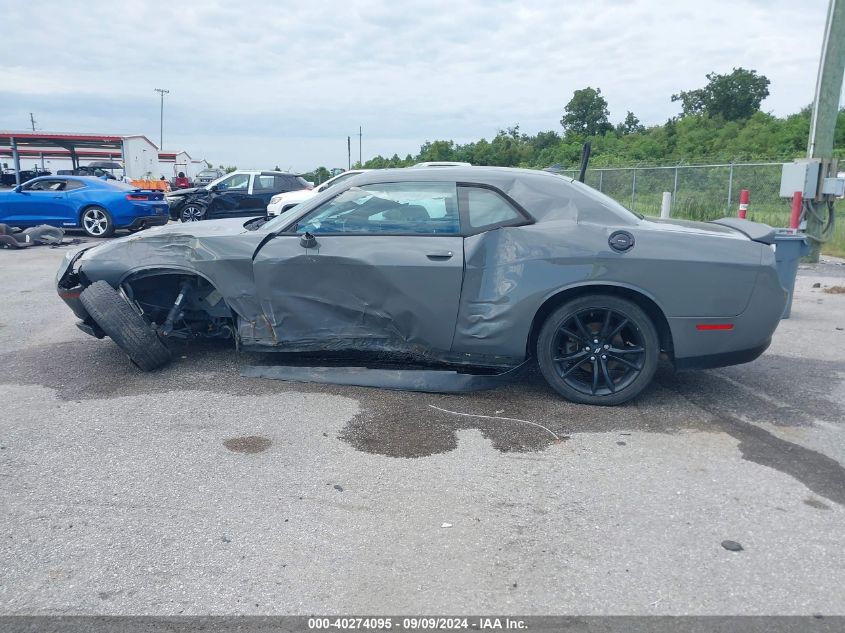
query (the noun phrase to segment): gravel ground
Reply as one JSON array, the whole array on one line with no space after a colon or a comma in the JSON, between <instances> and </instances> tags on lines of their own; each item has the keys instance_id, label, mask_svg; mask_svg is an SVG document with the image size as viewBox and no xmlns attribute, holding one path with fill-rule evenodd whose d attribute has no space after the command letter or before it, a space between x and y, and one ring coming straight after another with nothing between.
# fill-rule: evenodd
<instances>
[{"instance_id":1,"label":"gravel ground","mask_svg":"<svg viewBox=\"0 0 845 633\"><path fill-rule=\"evenodd\" d=\"M845 296L824 291L845 284L845 264L833 260L800 269L792 318L783 322L768 353L745 366L678 374L663 366L651 388L629 406L610 409L569 404L552 393L534 371L521 383L472 395L433 395L240 378L240 367L263 357L237 355L226 345L187 347L166 370L140 374L110 341L90 338L73 327L74 318L54 293L53 276L66 249L0 251L0 571L0 614L299 614L322 613L723 614L845 614L845 414ZM458 416L452 412L516 418L525 422ZM727 551L724 540L738 541L743 551Z\"/></svg>"}]
</instances>

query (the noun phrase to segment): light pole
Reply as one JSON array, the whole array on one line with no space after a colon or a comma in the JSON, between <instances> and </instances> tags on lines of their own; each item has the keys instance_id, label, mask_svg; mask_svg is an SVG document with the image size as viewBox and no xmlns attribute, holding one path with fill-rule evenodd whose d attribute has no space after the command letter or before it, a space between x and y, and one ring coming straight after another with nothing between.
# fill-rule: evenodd
<instances>
[{"instance_id":1,"label":"light pole","mask_svg":"<svg viewBox=\"0 0 845 633\"><path fill-rule=\"evenodd\" d=\"M169 90L159 88L155 88L154 91L159 92L161 96L160 124L160 145L159 149L162 150L163 148L163 107L164 95L169 93Z\"/></svg>"}]
</instances>

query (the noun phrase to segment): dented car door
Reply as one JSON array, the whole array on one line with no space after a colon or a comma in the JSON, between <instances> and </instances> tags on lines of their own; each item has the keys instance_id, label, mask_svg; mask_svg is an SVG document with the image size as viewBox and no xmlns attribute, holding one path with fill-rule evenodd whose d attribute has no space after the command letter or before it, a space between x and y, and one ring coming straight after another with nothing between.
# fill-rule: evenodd
<instances>
[{"instance_id":1,"label":"dented car door","mask_svg":"<svg viewBox=\"0 0 845 633\"><path fill-rule=\"evenodd\" d=\"M254 277L265 323L255 326L255 343L270 344L293 350L324 350L349 349L424 352L428 350L449 351L454 333L463 276L463 239L460 235L454 184L423 183L412 190L391 185L354 188L318 208L281 234L269 240L258 252L254 260ZM242 341L249 345L248 332L240 331Z\"/></svg>"}]
</instances>

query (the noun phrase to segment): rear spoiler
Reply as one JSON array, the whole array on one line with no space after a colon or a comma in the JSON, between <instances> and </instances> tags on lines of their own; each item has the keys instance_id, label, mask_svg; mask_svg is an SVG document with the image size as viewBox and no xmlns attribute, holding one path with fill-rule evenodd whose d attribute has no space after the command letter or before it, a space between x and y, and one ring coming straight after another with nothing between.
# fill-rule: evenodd
<instances>
[{"instance_id":1,"label":"rear spoiler","mask_svg":"<svg viewBox=\"0 0 845 633\"><path fill-rule=\"evenodd\" d=\"M754 241L766 244L774 244L776 231L775 229L765 224L754 222L744 219L732 217L725 217L711 222L711 223L721 225L738 231Z\"/></svg>"}]
</instances>

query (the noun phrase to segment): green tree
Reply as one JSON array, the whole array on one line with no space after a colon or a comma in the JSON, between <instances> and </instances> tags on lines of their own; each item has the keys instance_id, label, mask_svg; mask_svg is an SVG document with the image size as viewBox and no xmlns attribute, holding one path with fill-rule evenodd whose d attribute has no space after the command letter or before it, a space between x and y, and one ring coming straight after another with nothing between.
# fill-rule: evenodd
<instances>
[{"instance_id":1,"label":"green tree","mask_svg":"<svg viewBox=\"0 0 845 633\"><path fill-rule=\"evenodd\" d=\"M606 101L601 95L601 90L587 87L575 91L572 98L565 107L563 116L560 122L568 136L574 134L585 137L602 135L614 129L608 120L609 114Z\"/></svg>"},{"instance_id":2,"label":"green tree","mask_svg":"<svg viewBox=\"0 0 845 633\"><path fill-rule=\"evenodd\" d=\"M634 133L639 133L644 131L645 127L641 124L639 119L631 111L627 111L625 119L616 126L616 133L621 136Z\"/></svg>"},{"instance_id":3,"label":"green tree","mask_svg":"<svg viewBox=\"0 0 845 633\"><path fill-rule=\"evenodd\" d=\"M419 162L438 161L451 161L455 160L454 155L455 145L453 141L437 140L432 142L427 141L420 149L419 158Z\"/></svg>"},{"instance_id":4,"label":"green tree","mask_svg":"<svg viewBox=\"0 0 845 633\"><path fill-rule=\"evenodd\" d=\"M320 166L313 170L313 171L302 174L302 177L309 181L313 182L316 185L323 183L331 177L331 173L325 166Z\"/></svg>"},{"instance_id":5,"label":"green tree","mask_svg":"<svg viewBox=\"0 0 845 633\"><path fill-rule=\"evenodd\" d=\"M671 98L672 102L681 101L682 116L705 114L712 117L719 116L727 121L731 121L749 118L760 109L760 104L769 94L769 79L763 75L758 75L755 70L749 70L735 67L730 74L718 74L714 72L707 74L708 84L702 88L673 94Z\"/></svg>"}]
</instances>

